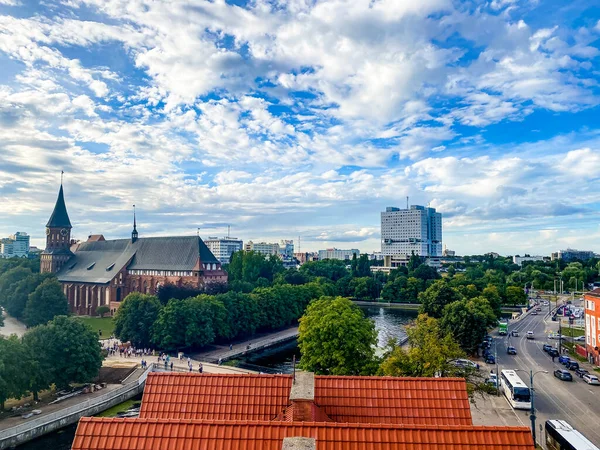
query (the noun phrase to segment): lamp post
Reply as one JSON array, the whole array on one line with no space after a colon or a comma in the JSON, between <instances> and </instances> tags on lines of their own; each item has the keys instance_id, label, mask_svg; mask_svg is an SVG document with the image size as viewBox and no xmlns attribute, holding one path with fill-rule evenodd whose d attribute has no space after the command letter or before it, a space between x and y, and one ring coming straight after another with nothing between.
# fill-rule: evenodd
<instances>
[{"instance_id":1,"label":"lamp post","mask_svg":"<svg viewBox=\"0 0 600 450\"><path fill-rule=\"evenodd\" d=\"M530 370L530 383L531 403L530 416L531 424L531 428L534 445L536 445L536 434L535 421L536 419L534 401L534 388L533 381L535 376L539 373L544 373L548 374L548 371L544 370L541 370L534 373L533 370ZM516 371L524 371L526 370L520 369L516 369Z\"/></svg>"}]
</instances>

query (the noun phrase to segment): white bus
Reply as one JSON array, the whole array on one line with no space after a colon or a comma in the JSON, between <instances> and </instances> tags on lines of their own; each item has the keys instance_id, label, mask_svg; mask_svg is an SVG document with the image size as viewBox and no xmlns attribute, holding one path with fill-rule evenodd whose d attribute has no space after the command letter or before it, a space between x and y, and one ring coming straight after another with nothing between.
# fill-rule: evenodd
<instances>
[{"instance_id":1,"label":"white bus","mask_svg":"<svg viewBox=\"0 0 600 450\"><path fill-rule=\"evenodd\" d=\"M514 409L531 409L531 397L529 388L519 377L514 370L502 370L500 380L501 384L501 388L509 402Z\"/></svg>"},{"instance_id":2,"label":"white bus","mask_svg":"<svg viewBox=\"0 0 600 450\"><path fill-rule=\"evenodd\" d=\"M563 420L547 420L545 424L546 436L546 447L550 450L600 450L600 449L579 432L572 427L569 423Z\"/></svg>"}]
</instances>

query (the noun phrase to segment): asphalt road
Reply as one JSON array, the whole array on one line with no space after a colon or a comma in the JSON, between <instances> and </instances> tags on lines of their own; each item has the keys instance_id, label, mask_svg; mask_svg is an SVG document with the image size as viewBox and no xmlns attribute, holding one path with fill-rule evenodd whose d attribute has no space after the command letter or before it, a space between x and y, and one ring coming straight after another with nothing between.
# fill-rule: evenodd
<instances>
[{"instance_id":1,"label":"asphalt road","mask_svg":"<svg viewBox=\"0 0 600 450\"><path fill-rule=\"evenodd\" d=\"M543 443L545 439L544 431L540 432L540 426L544 427L545 421L549 419L564 419L600 448L600 386L590 386L572 372L574 382L561 381L553 376L553 370L565 367L558 363L557 357L554 364L551 358L543 351L542 346L547 343L556 346L557 340L548 340L546 337L549 332L557 330L558 325L547 316L547 307L542 307L544 311L538 315L527 315L519 321L509 324L509 336L494 336L497 345L498 363L499 370L510 369L520 369L524 372L517 372L523 381L529 386L529 371L547 370L549 374L539 373L534 378L537 438L538 443ZM516 410L516 413L525 426L530 426L529 411ZM517 348L517 355L511 356L506 353L506 348L509 344ZM527 331L534 331L535 340L528 340L525 336ZM519 337L509 337L512 330L519 331ZM492 365L487 369L494 369Z\"/></svg>"}]
</instances>

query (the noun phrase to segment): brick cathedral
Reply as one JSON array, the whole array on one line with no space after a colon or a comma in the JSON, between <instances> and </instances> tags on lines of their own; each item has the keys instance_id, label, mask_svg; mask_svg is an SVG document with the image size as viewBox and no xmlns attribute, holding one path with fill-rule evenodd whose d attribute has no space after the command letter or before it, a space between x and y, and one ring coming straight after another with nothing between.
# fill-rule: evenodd
<instances>
[{"instance_id":1,"label":"brick cathedral","mask_svg":"<svg viewBox=\"0 0 600 450\"><path fill-rule=\"evenodd\" d=\"M61 183L55 207L46 227L46 247L41 256L41 273L55 272L67 298L71 312L78 315L96 315L96 307L107 305L113 315L124 297L133 292L154 294L160 285L170 283L179 286L187 285L198 289L207 283L227 281L227 274L199 236L152 237L138 238L135 215L131 239L106 240L103 235L91 235L86 242L71 241L71 223L68 215Z\"/></svg>"}]
</instances>

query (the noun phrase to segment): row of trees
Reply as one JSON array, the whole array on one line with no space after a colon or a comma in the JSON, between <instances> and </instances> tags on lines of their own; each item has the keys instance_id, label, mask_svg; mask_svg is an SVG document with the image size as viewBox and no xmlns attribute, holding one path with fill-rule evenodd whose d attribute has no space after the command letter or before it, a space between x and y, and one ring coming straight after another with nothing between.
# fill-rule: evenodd
<instances>
[{"instance_id":1,"label":"row of trees","mask_svg":"<svg viewBox=\"0 0 600 450\"><path fill-rule=\"evenodd\" d=\"M82 383L91 381L97 376L102 363L101 349L96 333L78 319L64 316L58 316L46 324L37 326L27 331L21 339L14 335L8 338L0 336L0 406L4 408L4 402L10 398L19 398L30 393L37 399L37 393L54 385L60 389L68 387L70 383Z\"/></svg>"},{"instance_id":2,"label":"row of trees","mask_svg":"<svg viewBox=\"0 0 600 450\"><path fill-rule=\"evenodd\" d=\"M38 267L34 266L30 260L16 259L8 261L12 264L4 264L1 268L5 270L0 276L0 306L3 306L10 315L22 321L30 327L46 323L57 315L68 315L68 303L60 285L54 274L39 274L39 261L37 261Z\"/></svg>"},{"instance_id":3,"label":"row of trees","mask_svg":"<svg viewBox=\"0 0 600 450\"><path fill-rule=\"evenodd\" d=\"M130 341L137 347L157 347L167 350L176 350L202 347L216 341L227 342L242 337L251 336L256 332L277 329L296 323L311 300L327 294L327 287L315 282L297 286L283 284L265 288L258 288L249 293L231 291L214 295L203 294L182 299L172 298L164 306L156 296L133 293L127 296L120 306L114 318L115 324L115 335L123 341Z\"/></svg>"}]
</instances>

